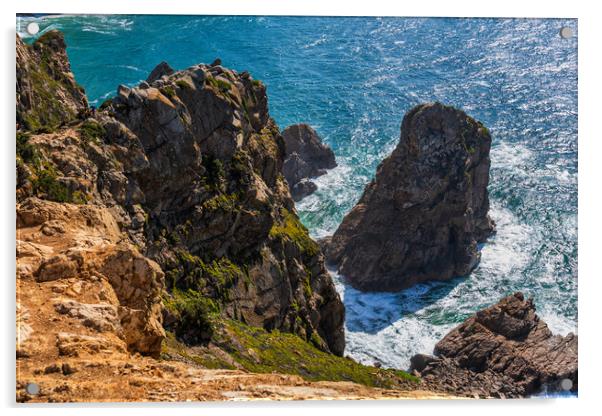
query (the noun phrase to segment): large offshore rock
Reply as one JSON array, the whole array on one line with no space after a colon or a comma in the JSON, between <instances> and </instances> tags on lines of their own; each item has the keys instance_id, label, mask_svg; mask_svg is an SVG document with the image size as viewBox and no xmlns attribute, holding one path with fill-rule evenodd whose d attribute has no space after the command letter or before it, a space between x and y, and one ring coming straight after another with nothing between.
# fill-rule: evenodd
<instances>
[{"instance_id":1,"label":"large offshore rock","mask_svg":"<svg viewBox=\"0 0 602 416\"><path fill-rule=\"evenodd\" d=\"M285 158L283 168L283 173L289 185L292 197L297 201L314 192L318 187L308 179L314 178L325 174L327 169L331 169L337 166L334 154L330 148L323 143L321 139L313 128L306 124L296 124L286 128L282 133L285 143Z\"/></svg>"},{"instance_id":2,"label":"large offshore rock","mask_svg":"<svg viewBox=\"0 0 602 416\"><path fill-rule=\"evenodd\" d=\"M468 393L473 391L477 394L489 396L526 396L542 391L562 391L567 389L577 392L578 382L578 337L570 332L567 336L553 335L545 323L536 315L533 299L525 299L522 293L517 293L504 298L494 305L478 312L450 332L436 344L434 352L437 357L431 357L420 354L412 358L413 369L418 371L427 382L438 384L453 392ZM463 386L464 391L458 391L458 386Z\"/></svg>"},{"instance_id":3,"label":"large offshore rock","mask_svg":"<svg viewBox=\"0 0 602 416\"><path fill-rule=\"evenodd\" d=\"M399 290L427 280L444 280L469 273L481 258L476 244L483 241L494 231L493 221L488 217L489 203L487 188L489 178L491 138L487 129L462 111L437 103L416 106L405 115L402 123L400 140L395 150L378 167L375 177L367 186L358 203L343 220L327 247L327 257L350 282L353 286L362 290L387 291Z\"/></svg>"}]
</instances>

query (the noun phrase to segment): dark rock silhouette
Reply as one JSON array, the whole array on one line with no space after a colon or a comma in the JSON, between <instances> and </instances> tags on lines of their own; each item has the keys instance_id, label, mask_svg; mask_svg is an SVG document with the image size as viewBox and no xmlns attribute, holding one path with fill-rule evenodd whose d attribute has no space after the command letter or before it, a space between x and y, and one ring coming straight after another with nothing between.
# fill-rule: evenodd
<instances>
[{"instance_id":1,"label":"dark rock silhouette","mask_svg":"<svg viewBox=\"0 0 602 416\"><path fill-rule=\"evenodd\" d=\"M153 69L149 75L146 80L147 83L151 83L159 79L164 76L168 76L173 74L175 72L173 68L163 61Z\"/></svg>"}]
</instances>

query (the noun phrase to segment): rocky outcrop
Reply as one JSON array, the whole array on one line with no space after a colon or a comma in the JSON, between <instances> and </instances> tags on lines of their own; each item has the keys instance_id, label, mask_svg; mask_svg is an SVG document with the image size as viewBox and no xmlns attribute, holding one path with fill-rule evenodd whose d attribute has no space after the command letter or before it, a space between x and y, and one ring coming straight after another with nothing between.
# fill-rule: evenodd
<instances>
[{"instance_id":1,"label":"rocky outcrop","mask_svg":"<svg viewBox=\"0 0 602 416\"><path fill-rule=\"evenodd\" d=\"M359 202L343 220L327 247L327 257L350 282L353 286L362 290L395 291L429 280L444 280L468 274L477 264L481 257L476 244L484 241L494 230L493 221L488 217L489 204L487 188L489 177L491 138L487 129L462 111L437 103L416 106L405 115L402 123L400 140L395 150L378 166L375 178L367 185Z\"/></svg>"},{"instance_id":2,"label":"rocky outcrop","mask_svg":"<svg viewBox=\"0 0 602 416\"><path fill-rule=\"evenodd\" d=\"M39 38L30 46L25 44L17 35L16 42L16 53L17 57L16 72L16 109L17 123L29 130L37 130L43 127L48 128L54 128L72 120L81 112L87 109L88 105L84 90L75 82L66 52L66 47L63 35L56 31L50 31Z\"/></svg>"},{"instance_id":3,"label":"rocky outcrop","mask_svg":"<svg viewBox=\"0 0 602 416\"><path fill-rule=\"evenodd\" d=\"M97 269L118 292L119 301L130 303L129 295L119 295L123 282L121 271L129 270L128 290L135 291L141 283L137 267L139 254L157 262L161 271L147 264L143 274L164 272L167 290L164 313L166 325L180 337L193 343L207 342L213 315L239 320L249 325L295 333L323 350L342 355L344 347L344 308L325 267L321 251L300 222L282 172L285 143L269 113L265 86L247 73L238 73L218 65L199 65L173 73L163 63L148 80L133 88L119 86L116 97L104 103L94 114L84 112L68 126L36 133L24 125L17 137L17 200L22 203L36 197L57 202L98 206L110 214L123 234L121 238L138 248L139 252L122 253L120 248ZM45 281L76 276L79 270L66 252L48 261L38 274ZM135 326L145 321L143 316L129 314L127 318L120 316L121 327L126 328L126 321ZM52 233L52 223L45 226Z\"/></svg>"},{"instance_id":4,"label":"rocky outcrop","mask_svg":"<svg viewBox=\"0 0 602 416\"><path fill-rule=\"evenodd\" d=\"M337 166L335 160L334 154L330 148L324 144L315 130L306 124L298 124L287 127L282 133L285 143L285 158L283 168L284 175L289 185L291 194L294 200L297 201L314 192L317 188L316 184L309 179L325 174L327 169L331 169Z\"/></svg>"},{"instance_id":5,"label":"rocky outcrop","mask_svg":"<svg viewBox=\"0 0 602 416\"><path fill-rule=\"evenodd\" d=\"M54 294L49 299L45 297L44 304L50 303L54 309L38 317L43 321L55 312L67 319L71 332L79 326L81 334L98 338L116 350L158 356L165 334L162 327L161 300L164 277L163 273L156 263L140 254L134 246L123 239L122 233L110 212L100 206L67 204L30 198L17 205L17 273L20 301L33 308L39 300L35 294L43 291ZM36 346L23 344L18 349L22 352ZM73 347L73 353L78 355L77 348Z\"/></svg>"},{"instance_id":6,"label":"rocky outcrop","mask_svg":"<svg viewBox=\"0 0 602 416\"><path fill-rule=\"evenodd\" d=\"M412 369L418 371L425 382L441 386L444 390L453 391L457 394L475 394L481 396L506 397L523 397L543 391L577 391L578 383L578 337L571 333L566 336L553 335L545 323L536 315L533 299L525 299L522 293L515 293L492 306L478 312L449 333L436 345L433 356L418 355L412 358Z\"/></svg>"},{"instance_id":7,"label":"rocky outcrop","mask_svg":"<svg viewBox=\"0 0 602 416\"><path fill-rule=\"evenodd\" d=\"M146 80L147 83L151 83L159 79L164 76L168 76L173 74L175 72L173 68L167 63L163 61L154 68L149 75Z\"/></svg>"}]
</instances>

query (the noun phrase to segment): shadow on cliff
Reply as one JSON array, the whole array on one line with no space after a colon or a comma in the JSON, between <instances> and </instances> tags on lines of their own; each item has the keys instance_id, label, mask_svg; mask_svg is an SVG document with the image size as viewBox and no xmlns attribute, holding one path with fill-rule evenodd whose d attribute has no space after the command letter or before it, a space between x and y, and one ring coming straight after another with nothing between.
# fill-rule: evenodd
<instances>
[{"instance_id":1,"label":"shadow on cliff","mask_svg":"<svg viewBox=\"0 0 602 416\"><path fill-rule=\"evenodd\" d=\"M344 304L346 312L346 327L349 332L362 332L370 334L375 334L406 316L414 314L430 306L446 296L459 284L465 280L467 276L454 278L443 282L436 281L419 284L413 287L397 292L363 292L355 289L347 283L343 283L344 279L338 275L339 285L344 285Z\"/></svg>"}]
</instances>

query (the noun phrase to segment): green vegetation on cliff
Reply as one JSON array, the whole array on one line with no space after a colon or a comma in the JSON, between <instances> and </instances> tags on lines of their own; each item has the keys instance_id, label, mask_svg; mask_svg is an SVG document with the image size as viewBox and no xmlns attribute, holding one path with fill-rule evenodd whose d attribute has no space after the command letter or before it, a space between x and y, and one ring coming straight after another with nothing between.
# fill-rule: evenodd
<instances>
[{"instance_id":1,"label":"green vegetation on cliff","mask_svg":"<svg viewBox=\"0 0 602 416\"><path fill-rule=\"evenodd\" d=\"M80 191L72 191L63 183L59 180L60 172L43 154L36 146L30 142L31 136L26 133L18 132L16 136L16 164L19 174L18 183L29 182L31 194L46 199L57 202L65 202L83 204L87 202L85 195Z\"/></svg>"},{"instance_id":2,"label":"green vegetation on cliff","mask_svg":"<svg viewBox=\"0 0 602 416\"><path fill-rule=\"evenodd\" d=\"M188 347L180 342L170 333L164 345L163 358L180 358L208 368L234 368L233 364L252 372L263 373L281 373L298 375L309 381L348 381L373 387L390 388L401 388L415 387L420 382L419 378L400 370L386 369L362 365L350 359L323 352L296 335L276 330L269 332L261 328L252 327L238 321L217 318L213 347Z\"/></svg>"},{"instance_id":3,"label":"green vegetation on cliff","mask_svg":"<svg viewBox=\"0 0 602 416\"><path fill-rule=\"evenodd\" d=\"M288 240L296 244L301 252L309 256L314 256L318 254L320 250L318 244L313 240L309 236L308 230L306 228L300 221L297 216L282 207L281 211L282 221L274 224L269 233L270 238Z\"/></svg>"},{"instance_id":4,"label":"green vegetation on cliff","mask_svg":"<svg viewBox=\"0 0 602 416\"><path fill-rule=\"evenodd\" d=\"M35 98L31 100L22 100L18 95L17 104L17 120L25 130L37 132L49 132L76 118L78 109L87 107L84 90L74 80L70 72L64 72L64 68L70 68L66 56L63 35L57 31L49 31L41 36L30 46L17 39L17 53L22 59L17 59L17 75L18 91L22 91L24 96L28 95Z\"/></svg>"}]
</instances>

